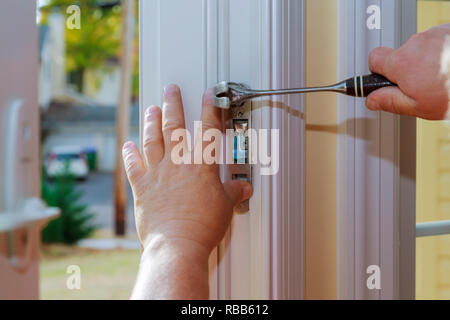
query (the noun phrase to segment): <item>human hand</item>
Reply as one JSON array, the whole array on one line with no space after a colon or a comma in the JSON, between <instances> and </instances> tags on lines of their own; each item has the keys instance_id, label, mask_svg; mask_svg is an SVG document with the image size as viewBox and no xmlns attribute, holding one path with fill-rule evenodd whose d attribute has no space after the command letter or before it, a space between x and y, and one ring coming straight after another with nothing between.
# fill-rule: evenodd
<instances>
[{"instance_id":1,"label":"human hand","mask_svg":"<svg viewBox=\"0 0 450 320\"><path fill-rule=\"evenodd\" d=\"M432 28L425 32L413 35L403 46L396 50L384 47L377 48L372 51L369 58L369 66L371 71L382 75L398 85L398 87L387 87L371 92L366 101L366 106L372 110L381 110L399 114L409 115L431 120L441 120L448 117L450 96L450 87L446 87L446 82L450 80L450 74L445 73L446 64L450 65L450 57L450 52L445 54L443 50L450 51L450 23Z\"/></svg>"},{"instance_id":2,"label":"human hand","mask_svg":"<svg viewBox=\"0 0 450 320\"><path fill-rule=\"evenodd\" d=\"M175 165L171 158L172 148L180 142L171 140L172 133L178 129L185 129L185 124L181 94L178 86L170 85L165 89L163 109L153 106L147 109L145 113L143 136L143 156L133 142L124 144L123 155L126 172L133 191L135 207L135 216L138 234L144 250L149 246L169 243L186 251L193 250L195 254L208 255L224 236L231 220L233 207L250 197L252 193L251 185L243 181L232 181L221 184L218 164L184 165ZM211 89L203 95L202 116L203 132L211 128L222 130L221 110L213 106Z\"/></svg>"}]
</instances>

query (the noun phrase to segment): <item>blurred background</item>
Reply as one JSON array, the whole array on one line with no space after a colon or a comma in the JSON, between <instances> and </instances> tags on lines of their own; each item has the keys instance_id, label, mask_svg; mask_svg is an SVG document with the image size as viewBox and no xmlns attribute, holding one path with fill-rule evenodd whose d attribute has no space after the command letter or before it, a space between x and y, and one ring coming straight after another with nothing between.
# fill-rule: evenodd
<instances>
[{"instance_id":1,"label":"blurred background","mask_svg":"<svg viewBox=\"0 0 450 320\"><path fill-rule=\"evenodd\" d=\"M133 215L132 197L121 194L125 191L115 189L116 150L122 140L132 140L138 143L139 129L139 110L138 106L139 88L139 68L138 11L137 0L133 5L132 28L126 32L123 27L127 22L122 1L92 0L75 1L69 0L38 0L36 16L39 32L39 97L41 124L42 184L42 198L48 206L61 208L61 216L49 222L42 232L42 260L40 272L40 291L42 299L87 299L94 298L107 299L128 298L136 276L139 256L139 249ZM120 103L123 71L131 78L128 103L123 107L129 121L122 137L117 136L118 124L116 120ZM64 284L67 278L66 269L67 265L78 265L83 272L83 285L81 290L68 290ZM124 66L121 61L125 46L124 41L131 42L131 65ZM125 205L118 208L116 198L126 198ZM81 13L78 20L76 8L69 10L71 5L77 5ZM132 39L123 39L124 33L131 35ZM127 192L131 195L127 182Z\"/></svg>"}]
</instances>

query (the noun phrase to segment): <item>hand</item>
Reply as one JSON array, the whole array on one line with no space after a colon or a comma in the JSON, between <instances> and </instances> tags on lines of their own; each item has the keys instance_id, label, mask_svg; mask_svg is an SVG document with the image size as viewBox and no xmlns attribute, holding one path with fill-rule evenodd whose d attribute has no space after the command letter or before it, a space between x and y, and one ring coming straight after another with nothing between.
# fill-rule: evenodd
<instances>
[{"instance_id":1,"label":"hand","mask_svg":"<svg viewBox=\"0 0 450 320\"><path fill-rule=\"evenodd\" d=\"M169 262L160 268L152 269L157 273L171 267L174 261L179 261L174 277L194 269L197 262L202 265L197 269L206 274L199 275L204 281L207 276L207 260L212 249L220 243L230 223L234 207L251 196L252 190L250 183L242 181L232 181L221 184L218 165L177 165L172 162L171 155L172 148L180 142L170 140L174 130L185 128L182 100L179 88L173 84L165 88L163 110L155 106L148 108L145 113L143 136L143 157L133 142L125 143L123 150L124 165L133 191L135 210L135 218L139 237L144 250L144 258L148 250L150 256L158 256L160 263L166 257ZM213 106L211 89L203 95L202 116L203 132L211 128L222 129L221 111ZM162 294L164 298L187 297L181 292ZM204 297L204 293L188 297ZM183 269L183 263L188 262L187 270ZM178 255L184 255L183 259L175 260ZM160 277L169 277L172 275L165 274ZM171 287L166 290L176 290ZM167 254L161 253L164 249ZM149 282L159 281L154 279ZM190 294L194 289L190 288Z\"/></svg>"},{"instance_id":2,"label":"hand","mask_svg":"<svg viewBox=\"0 0 450 320\"><path fill-rule=\"evenodd\" d=\"M446 81L450 81L450 61L443 60L450 60L450 24L431 28L425 32L414 35L401 47L396 50L384 47L377 48L372 51L369 58L369 66L371 71L382 75L399 85L396 87L388 87L377 90L370 94L366 101L366 106L372 110L381 110L399 114L409 115L431 120L441 120L446 118L449 110L450 88L446 88ZM447 68L447 72L442 72ZM443 54L445 49L447 53Z\"/></svg>"}]
</instances>

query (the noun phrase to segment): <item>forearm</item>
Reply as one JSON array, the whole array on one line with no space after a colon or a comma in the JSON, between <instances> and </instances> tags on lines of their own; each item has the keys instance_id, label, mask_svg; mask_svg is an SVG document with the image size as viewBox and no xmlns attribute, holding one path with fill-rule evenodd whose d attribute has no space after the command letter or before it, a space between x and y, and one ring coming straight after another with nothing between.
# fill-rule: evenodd
<instances>
[{"instance_id":1,"label":"forearm","mask_svg":"<svg viewBox=\"0 0 450 320\"><path fill-rule=\"evenodd\" d=\"M152 241L147 245L142 254L138 277L136 283L131 299L209 299L208 271L208 260L209 252L205 249L187 240L167 240L160 236L159 238Z\"/></svg>"},{"instance_id":2,"label":"forearm","mask_svg":"<svg viewBox=\"0 0 450 320\"><path fill-rule=\"evenodd\" d=\"M136 224L139 238L144 249L135 288L131 298L136 299L209 299L208 276L208 259L211 252L222 239L230 224L233 213L233 208L251 197L252 187L248 182L236 180L221 183L219 165L180 165L175 163L172 154L179 142L171 140L176 131L185 129L183 106L180 90L176 85L169 85L164 89L162 110L155 105L146 109L143 121L142 154L133 142L125 143L123 149L124 168L133 191ZM204 131L215 129L219 131L222 127L222 112L213 105L213 90L207 90L202 99L202 118Z\"/></svg>"}]
</instances>

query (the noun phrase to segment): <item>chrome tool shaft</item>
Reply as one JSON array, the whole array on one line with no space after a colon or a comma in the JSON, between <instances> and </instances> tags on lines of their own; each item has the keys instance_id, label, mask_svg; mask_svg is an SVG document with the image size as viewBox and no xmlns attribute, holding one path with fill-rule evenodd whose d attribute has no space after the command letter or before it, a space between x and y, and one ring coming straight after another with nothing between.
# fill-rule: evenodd
<instances>
[{"instance_id":1,"label":"chrome tool shaft","mask_svg":"<svg viewBox=\"0 0 450 320\"><path fill-rule=\"evenodd\" d=\"M254 90L243 84L225 81L218 84L214 87L214 105L220 108L227 109L231 107L242 105L247 100L265 96L290 94L294 94L316 92L335 92L357 97L366 97L372 92L383 87L396 85L380 75L376 74L369 74L371 75L357 76L353 77L330 86L303 88L294 88L274 90Z\"/></svg>"}]
</instances>

